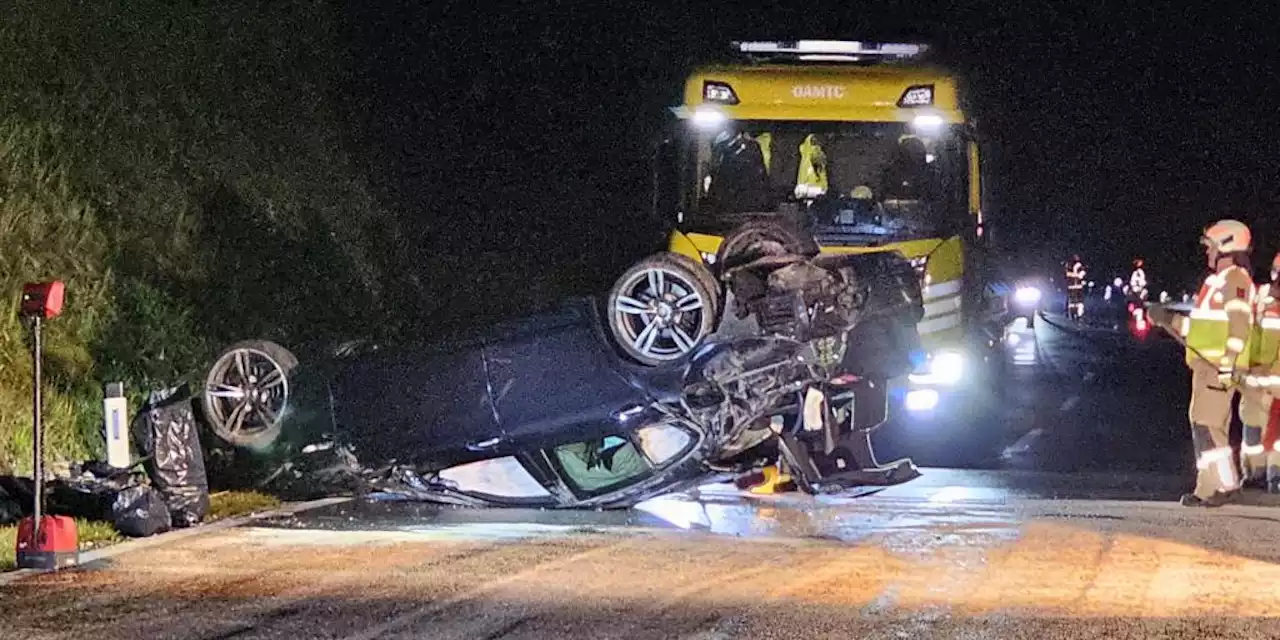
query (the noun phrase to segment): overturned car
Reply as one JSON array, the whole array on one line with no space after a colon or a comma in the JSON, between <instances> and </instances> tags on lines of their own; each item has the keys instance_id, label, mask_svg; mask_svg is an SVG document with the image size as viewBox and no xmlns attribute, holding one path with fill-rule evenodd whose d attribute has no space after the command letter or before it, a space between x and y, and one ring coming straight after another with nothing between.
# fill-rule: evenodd
<instances>
[{"instance_id":1,"label":"overturned car","mask_svg":"<svg viewBox=\"0 0 1280 640\"><path fill-rule=\"evenodd\" d=\"M869 432L886 421L886 380L907 373L919 348L916 326L923 314L919 279L911 264L897 253L821 256L812 237L776 224L751 223L726 236L714 272L677 254L661 253L639 262L618 278L607 299L572 300L558 310L461 339L413 347L363 346L302 367L287 349L267 341L242 342L223 351L207 375L203 400L205 419L219 437L238 446L266 447L287 430L322 431L354 452L363 467L385 469L401 490L423 500L480 506L625 507L653 496L779 464L806 493L840 492L854 486L896 484L919 474L908 460L881 466L871 452Z\"/></svg>"}]
</instances>

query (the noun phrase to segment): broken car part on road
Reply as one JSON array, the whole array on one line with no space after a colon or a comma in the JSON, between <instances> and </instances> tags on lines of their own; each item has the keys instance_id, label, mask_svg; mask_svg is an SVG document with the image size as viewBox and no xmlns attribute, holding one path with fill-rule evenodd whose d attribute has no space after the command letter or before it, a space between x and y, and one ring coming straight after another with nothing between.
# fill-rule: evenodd
<instances>
[{"instance_id":1,"label":"broken car part on road","mask_svg":"<svg viewBox=\"0 0 1280 640\"><path fill-rule=\"evenodd\" d=\"M921 286L913 266L899 254L819 255L812 239L785 226L751 223L725 239L728 250L715 271L666 252L640 262L619 278L603 309L591 300L573 300L556 311L454 340L409 349L367 345L303 366L281 346L256 340L228 348L209 375L205 414L215 432L234 444L270 446L285 433L313 438L322 432L352 450L362 466L389 469L403 492L425 500L478 506L621 507L705 481L716 474L742 474L779 462L808 493L832 492L858 485L898 484L919 474L907 459L882 467L871 452L868 433L886 420L886 381L909 372L920 342L916 327L923 314Z\"/></svg>"}]
</instances>

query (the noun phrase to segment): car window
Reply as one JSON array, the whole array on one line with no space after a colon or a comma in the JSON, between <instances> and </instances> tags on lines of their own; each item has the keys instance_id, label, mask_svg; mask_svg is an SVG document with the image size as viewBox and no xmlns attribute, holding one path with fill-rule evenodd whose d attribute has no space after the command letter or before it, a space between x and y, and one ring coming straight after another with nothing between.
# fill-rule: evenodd
<instances>
[{"instance_id":1,"label":"car window","mask_svg":"<svg viewBox=\"0 0 1280 640\"><path fill-rule=\"evenodd\" d=\"M685 451L692 441L692 435L684 429L670 424L653 424L637 430L637 435L642 450L652 463L656 466L662 466L670 462Z\"/></svg>"},{"instance_id":2,"label":"car window","mask_svg":"<svg viewBox=\"0 0 1280 640\"><path fill-rule=\"evenodd\" d=\"M555 457L566 477L577 489L586 492L595 492L624 485L637 480L649 473L651 467L647 460L630 441L618 436L609 436L598 440L561 445L554 450Z\"/></svg>"},{"instance_id":3,"label":"car window","mask_svg":"<svg viewBox=\"0 0 1280 640\"><path fill-rule=\"evenodd\" d=\"M530 498L547 497L549 493L524 467L514 456L508 456L473 462L453 467L440 472L439 477L443 480L455 483L457 490L465 492L512 498Z\"/></svg>"}]
</instances>

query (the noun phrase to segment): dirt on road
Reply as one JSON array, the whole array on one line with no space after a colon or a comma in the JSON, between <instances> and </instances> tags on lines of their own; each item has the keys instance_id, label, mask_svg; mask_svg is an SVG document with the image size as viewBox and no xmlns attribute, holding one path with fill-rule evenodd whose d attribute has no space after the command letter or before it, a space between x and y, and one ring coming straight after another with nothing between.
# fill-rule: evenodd
<instances>
[{"instance_id":1,"label":"dirt on road","mask_svg":"<svg viewBox=\"0 0 1280 640\"><path fill-rule=\"evenodd\" d=\"M100 568L45 575L0 588L0 636L7 638L91 638L95 640L137 640L143 638L669 638L692 639L765 638L1246 638L1280 637L1280 566L1271 550L1244 553L1254 540L1276 539L1280 522L1247 513L1224 520L1187 521L1183 513L1155 507L1147 513L1126 506L1081 508L1047 503L1041 511L1001 521L964 516L965 506L951 507L955 515L924 522L897 506L902 516L855 542L796 538L737 538L690 532L561 533L522 540L464 539L421 531L347 531L263 528L232 529L118 556ZM846 514L855 525L862 513Z\"/></svg>"}]
</instances>

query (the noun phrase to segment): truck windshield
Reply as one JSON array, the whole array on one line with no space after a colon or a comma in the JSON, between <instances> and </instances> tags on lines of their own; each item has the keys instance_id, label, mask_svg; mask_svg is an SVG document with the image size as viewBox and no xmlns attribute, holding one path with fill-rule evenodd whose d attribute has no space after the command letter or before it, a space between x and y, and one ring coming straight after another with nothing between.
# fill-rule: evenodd
<instances>
[{"instance_id":1,"label":"truck windshield","mask_svg":"<svg viewBox=\"0 0 1280 640\"><path fill-rule=\"evenodd\" d=\"M968 179L966 145L957 127L943 127L928 134L903 123L762 121L737 121L718 131L694 131L685 143L683 174L685 226L688 230L718 233L749 218L791 212L803 216L820 236L844 236L854 241L863 236L901 238L936 237L953 233L968 220Z\"/></svg>"}]
</instances>

